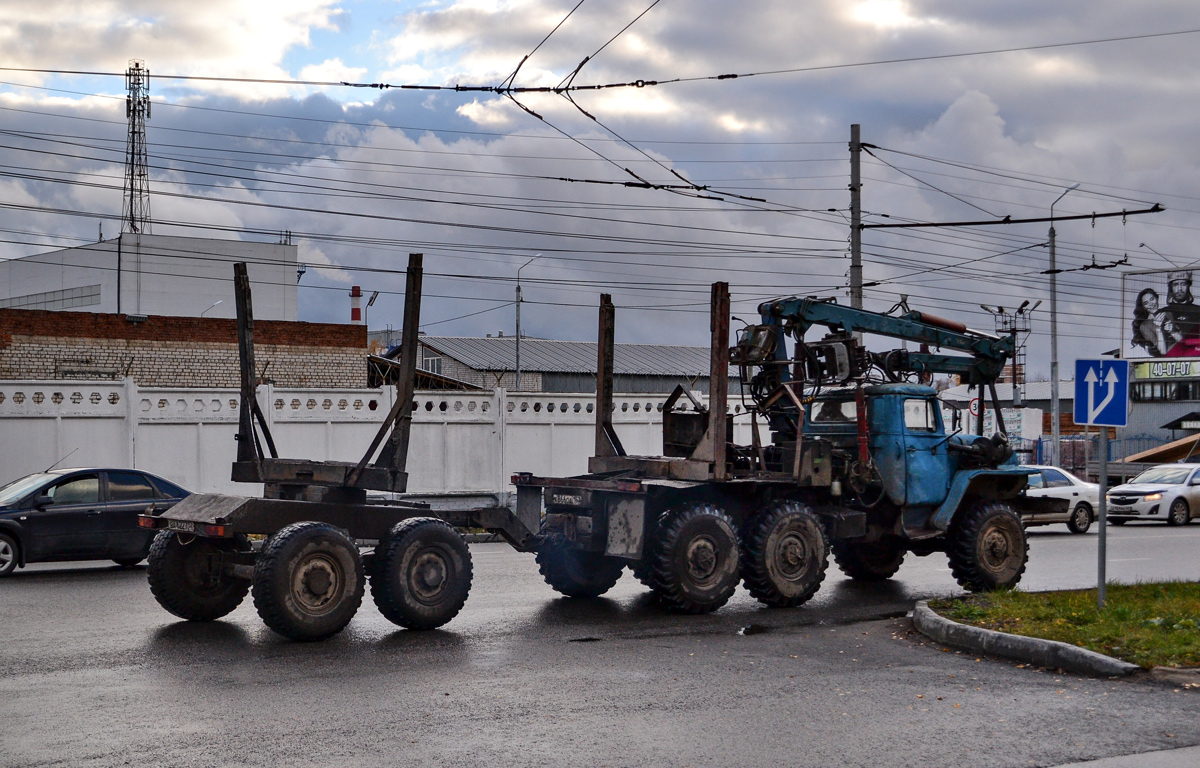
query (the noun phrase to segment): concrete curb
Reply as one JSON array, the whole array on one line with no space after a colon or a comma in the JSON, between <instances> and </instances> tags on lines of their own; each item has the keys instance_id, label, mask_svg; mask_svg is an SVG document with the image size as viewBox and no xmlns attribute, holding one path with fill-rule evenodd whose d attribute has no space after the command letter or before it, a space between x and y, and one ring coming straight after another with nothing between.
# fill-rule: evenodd
<instances>
[{"instance_id":1,"label":"concrete curb","mask_svg":"<svg viewBox=\"0 0 1200 768\"><path fill-rule=\"evenodd\" d=\"M937 641L983 653L1004 657L1048 668L1060 668L1077 673L1103 677L1126 676L1141 671L1142 667L1095 652L1060 642L1020 636L961 624L942 617L929 608L926 601L918 601L914 609L912 619L914 626L923 634Z\"/></svg>"}]
</instances>

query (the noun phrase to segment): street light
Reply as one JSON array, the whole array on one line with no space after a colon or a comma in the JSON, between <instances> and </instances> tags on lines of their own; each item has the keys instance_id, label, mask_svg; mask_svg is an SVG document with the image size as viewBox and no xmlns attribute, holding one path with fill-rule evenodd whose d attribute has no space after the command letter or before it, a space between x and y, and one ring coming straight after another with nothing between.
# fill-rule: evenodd
<instances>
[{"instance_id":1,"label":"street light","mask_svg":"<svg viewBox=\"0 0 1200 768\"><path fill-rule=\"evenodd\" d=\"M1050 206L1049 251L1051 343L1051 373L1052 437L1051 466L1060 466L1060 402L1058 360L1057 305L1056 233L1053 222L1054 218L1054 206L1070 192L1078 188L1081 184L1075 183L1065 189Z\"/></svg>"},{"instance_id":2,"label":"street light","mask_svg":"<svg viewBox=\"0 0 1200 768\"><path fill-rule=\"evenodd\" d=\"M209 311L213 309L217 306L223 303L223 300L218 300L211 305L206 309L200 313L200 317L202 317Z\"/></svg>"},{"instance_id":3,"label":"street light","mask_svg":"<svg viewBox=\"0 0 1200 768\"><path fill-rule=\"evenodd\" d=\"M515 391L521 391L521 368L520 359L521 337L521 327L520 312L522 300L522 296L520 280L520 271L537 259L544 255L541 253L537 253L517 270L516 277L515 300L516 326L515 371Z\"/></svg>"},{"instance_id":4,"label":"street light","mask_svg":"<svg viewBox=\"0 0 1200 768\"><path fill-rule=\"evenodd\" d=\"M367 310L374 304L378 297L380 292L376 289L369 298L363 313L363 322L369 332L369 323L367 319Z\"/></svg>"}]
</instances>

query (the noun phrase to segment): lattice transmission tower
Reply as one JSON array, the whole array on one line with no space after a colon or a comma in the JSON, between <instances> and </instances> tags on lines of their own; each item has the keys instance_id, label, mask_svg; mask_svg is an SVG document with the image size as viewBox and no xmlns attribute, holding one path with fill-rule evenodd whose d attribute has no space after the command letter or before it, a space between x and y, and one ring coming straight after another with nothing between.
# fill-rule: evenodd
<instances>
[{"instance_id":1,"label":"lattice transmission tower","mask_svg":"<svg viewBox=\"0 0 1200 768\"><path fill-rule=\"evenodd\" d=\"M151 225L147 148L146 143L146 121L150 118L151 106L149 95L149 72L142 60L130 60L126 73L128 130L121 233L151 233Z\"/></svg>"}]
</instances>

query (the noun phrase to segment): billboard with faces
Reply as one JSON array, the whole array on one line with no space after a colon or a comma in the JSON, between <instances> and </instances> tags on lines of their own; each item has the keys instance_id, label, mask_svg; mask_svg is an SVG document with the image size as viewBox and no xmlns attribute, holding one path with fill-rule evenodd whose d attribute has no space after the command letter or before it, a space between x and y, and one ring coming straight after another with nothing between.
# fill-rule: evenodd
<instances>
[{"instance_id":1,"label":"billboard with faces","mask_svg":"<svg viewBox=\"0 0 1200 768\"><path fill-rule=\"evenodd\" d=\"M1194 278L1200 278L1200 270L1175 269L1154 272L1128 273L1123 276L1123 303L1125 318L1122 331L1123 340L1122 357L1187 358L1200 356L1200 306L1196 295L1200 290L1194 283Z\"/></svg>"}]
</instances>

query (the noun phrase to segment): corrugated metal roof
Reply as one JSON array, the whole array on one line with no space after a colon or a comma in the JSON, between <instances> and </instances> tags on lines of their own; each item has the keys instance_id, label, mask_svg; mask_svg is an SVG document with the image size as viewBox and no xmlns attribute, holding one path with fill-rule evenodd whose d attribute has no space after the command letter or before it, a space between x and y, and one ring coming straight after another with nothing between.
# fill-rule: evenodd
<instances>
[{"instance_id":1,"label":"corrugated metal roof","mask_svg":"<svg viewBox=\"0 0 1200 768\"><path fill-rule=\"evenodd\" d=\"M616 344L614 351L614 373L622 375L671 375L708 376L710 364L710 349L706 347L641 344ZM528 338L521 338L521 371L552 373L596 373L597 344L593 342L565 341ZM474 338L421 336L419 341L431 350L460 361L475 370L502 371L515 371L515 337Z\"/></svg>"}]
</instances>

